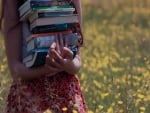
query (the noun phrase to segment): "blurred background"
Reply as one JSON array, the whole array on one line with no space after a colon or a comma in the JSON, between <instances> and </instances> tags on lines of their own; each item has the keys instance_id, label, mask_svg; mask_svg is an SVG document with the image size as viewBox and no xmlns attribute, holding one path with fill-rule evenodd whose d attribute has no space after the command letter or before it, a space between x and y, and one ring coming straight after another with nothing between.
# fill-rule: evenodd
<instances>
[{"instance_id":1,"label":"blurred background","mask_svg":"<svg viewBox=\"0 0 150 113\"><path fill-rule=\"evenodd\" d=\"M84 42L84 47L81 49L82 53L82 60L83 64L81 69L78 75L79 77L86 101L88 109L88 113L150 113L150 0L82 0L83 16ZM7 96L11 82L11 78L9 72L7 68L7 61L5 55L5 50L2 36L0 36L0 101L0 111L3 113L4 111Z\"/></svg>"}]
</instances>

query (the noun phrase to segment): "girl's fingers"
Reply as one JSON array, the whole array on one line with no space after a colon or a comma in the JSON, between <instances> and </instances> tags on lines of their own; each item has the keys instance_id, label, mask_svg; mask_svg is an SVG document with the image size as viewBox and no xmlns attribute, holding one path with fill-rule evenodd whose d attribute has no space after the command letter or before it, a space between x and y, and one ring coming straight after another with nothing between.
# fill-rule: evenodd
<instances>
[{"instance_id":1,"label":"girl's fingers","mask_svg":"<svg viewBox=\"0 0 150 113\"><path fill-rule=\"evenodd\" d=\"M69 48L65 47L63 49L63 54L65 58L72 60L73 58L73 53Z\"/></svg>"},{"instance_id":2,"label":"girl's fingers","mask_svg":"<svg viewBox=\"0 0 150 113\"><path fill-rule=\"evenodd\" d=\"M56 50L60 55L61 53L61 52L59 40L59 36L57 36L56 41Z\"/></svg>"},{"instance_id":3,"label":"girl's fingers","mask_svg":"<svg viewBox=\"0 0 150 113\"><path fill-rule=\"evenodd\" d=\"M52 50L56 50L56 42L53 42L50 47L48 53L51 57L52 54L51 53Z\"/></svg>"},{"instance_id":4,"label":"girl's fingers","mask_svg":"<svg viewBox=\"0 0 150 113\"><path fill-rule=\"evenodd\" d=\"M56 58L46 57L46 64L50 66L52 66L58 69L62 69L62 65L63 66Z\"/></svg>"},{"instance_id":5,"label":"girl's fingers","mask_svg":"<svg viewBox=\"0 0 150 113\"><path fill-rule=\"evenodd\" d=\"M63 57L56 51L52 51L53 56L54 54L54 59L62 65L63 63Z\"/></svg>"},{"instance_id":6,"label":"girl's fingers","mask_svg":"<svg viewBox=\"0 0 150 113\"><path fill-rule=\"evenodd\" d=\"M56 49L56 42L53 42L50 47L50 49Z\"/></svg>"},{"instance_id":7,"label":"girl's fingers","mask_svg":"<svg viewBox=\"0 0 150 113\"><path fill-rule=\"evenodd\" d=\"M52 60L53 66L58 69L61 69L62 67L62 66L57 60L53 59Z\"/></svg>"}]
</instances>

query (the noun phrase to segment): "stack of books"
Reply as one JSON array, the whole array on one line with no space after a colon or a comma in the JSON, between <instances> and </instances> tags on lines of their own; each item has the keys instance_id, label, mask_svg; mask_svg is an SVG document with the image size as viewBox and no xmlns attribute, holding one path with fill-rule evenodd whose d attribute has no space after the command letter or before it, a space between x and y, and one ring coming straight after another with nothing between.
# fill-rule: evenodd
<instances>
[{"instance_id":1,"label":"stack of books","mask_svg":"<svg viewBox=\"0 0 150 113\"><path fill-rule=\"evenodd\" d=\"M78 39L79 35L76 31L76 27L79 23L78 16L79 15L75 13L75 9L73 5L70 5L69 1L67 0L25 0L23 4L21 4L18 10L19 10L20 21L28 21L30 28L30 30L32 34L26 38L27 50L27 54L23 58L23 63L28 67L35 67L40 66L45 64L45 59L50 46L52 43L57 41L63 43L64 45L72 50L74 54L76 53L78 44Z\"/></svg>"}]
</instances>

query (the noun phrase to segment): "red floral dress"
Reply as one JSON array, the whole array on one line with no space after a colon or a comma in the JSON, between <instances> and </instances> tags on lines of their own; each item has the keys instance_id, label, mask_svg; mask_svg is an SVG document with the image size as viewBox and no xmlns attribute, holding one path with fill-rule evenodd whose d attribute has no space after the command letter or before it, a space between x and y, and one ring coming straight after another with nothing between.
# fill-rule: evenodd
<instances>
[{"instance_id":1,"label":"red floral dress","mask_svg":"<svg viewBox=\"0 0 150 113\"><path fill-rule=\"evenodd\" d=\"M76 76L74 75L70 75L64 72L64 73L59 74L51 77L45 77L36 79L29 81L17 80L19 81L14 81L10 89L10 92L8 96L7 113L45 113L45 111L49 110L53 113L86 113L86 109L84 99L81 91L79 82Z\"/></svg>"}]
</instances>

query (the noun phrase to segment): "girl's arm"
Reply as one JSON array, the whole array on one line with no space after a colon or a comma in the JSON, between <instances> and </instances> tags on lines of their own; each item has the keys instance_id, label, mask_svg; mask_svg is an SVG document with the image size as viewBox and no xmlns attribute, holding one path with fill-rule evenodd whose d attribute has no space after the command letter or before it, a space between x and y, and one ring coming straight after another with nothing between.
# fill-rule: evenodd
<instances>
[{"instance_id":1,"label":"girl's arm","mask_svg":"<svg viewBox=\"0 0 150 113\"><path fill-rule=\"evenodd\" d=\"M72 0L72 1L75 6L77 12L79 16L80 26L82 26L82 13L81 0Z\"/></svg>"},{"instance_id":2,"label":"girl's arm","mask_svg":"<svg viewBox=\"0 0 150 113\"><path fill-rule=\"evenodd\" d=\"M4 34L4 39L6 51L7 61L8 59L8 64L10 71L11 74L13 78L31 79L39 77L51 72L52 73L53 71L53 73L55 72L51 69L48 70L45 66L33 69L27 68L23 65L21 61L22 39L22 32L21 28L22 26L20 21L19 21L17 1L19 0L7 0L6 2L5 0L4 19L4 30L3 28Z\"/></svg>"},{"instance_id":3,"label":"girl's arm","mask_svg":"<svg viewBox=\"0 0 150 113\"><path fill-rule=\"evenodd\" d=\"M73 3L76 9L76 11L79 16L78 15L79 19L79 24L81 25L77 27L77 31L80 35L80 39L79 37L80 42L79 45L82 46L83 44L83 39L84 37L83 32L82 21L83 17L82 12L81 0L72 0ZM78 27L79 27L79 28L78 29Z\"/></svg>"}]
</instances>

